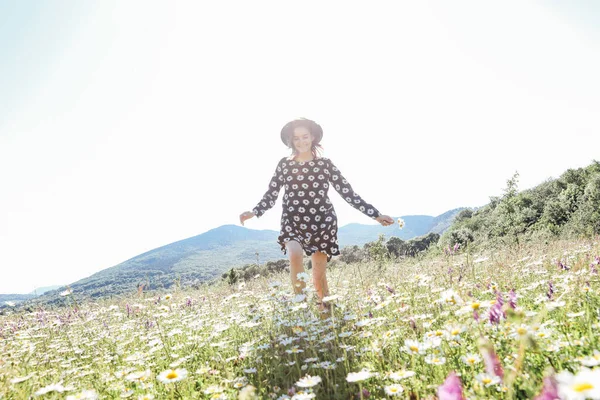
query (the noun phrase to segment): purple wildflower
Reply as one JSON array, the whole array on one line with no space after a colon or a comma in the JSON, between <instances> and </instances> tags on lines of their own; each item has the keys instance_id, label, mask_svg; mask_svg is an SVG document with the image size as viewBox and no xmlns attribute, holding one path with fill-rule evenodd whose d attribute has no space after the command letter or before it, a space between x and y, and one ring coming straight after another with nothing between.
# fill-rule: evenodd
<instances>
[{"instance_id":1,"label":"purple wildflower","mask_svg":"<svg viewBox=\"0 0 600 400\"><path fill-rule=\"evenodd\" d=\"M594 261L590 265L592 275L593 274L598 274L597 266L600 264L600 257L596 257Z\"/></svg>"},{"instance_id":2,"label":"purple wildflower","mask_svg":"<svg viewBox=\"0 0 600 400\"><path fill-rule=\"evenodd\" d=\"M462 385L460 379L454 372L450 372L446 379L442 385L438 387L437 394L439 400L466 400L463 393Z\"/></svg>"},{"instance_id":3,"label":"purple wildflower","mask_svg":"<svg viewBox=\"0 0 600 400\"><path fill-rule=\"evenodd\" d=\"M505 315L502 309L503 303L502 295L499 291L497 295L497 300L490 310L489 315L489 322L496 325L500 323L500 321L501 317Z\"/></svg>"},{"instance_id":4,"label":"purple wildflower","mask_svg":"<svg viewBox=\"0 0 600 400\"><path fill-rule=\"evenodd\" d=\"M512 309L516 309L517 305L517 296L515 291L514 288L510 290L509 295L509 305Z\"/></svg>"},{"instance_id":5,"label":"purple wildflower","mask_svg":"<svg viewBox=\"0 0 600 400\"><path fill-rule=\"evenodd\" d=\"M481 350L484 361L486 373L489 375L494 375L503 378L504 374L502 366L498 357L496 354L492 345L488 343L488 344L482 347Z\"/></svg>"},{"instance_id":6,"label":"purple wildflower","mask_svg":"<svg viewBox=\"0 0 600 400\"><path fill-rule=\"evenodd\" d=\"M413 318L410 318L409 323L409 324L411 328L412 329L416 331L417 329L417 327L415 322Z\"/></svg>"},{"instance_id":7,"label":"purple wildflower","mask_svg":"<svg viewBox=\"0 0 600 400\"><path fill-rule=\"evenodd\" d=\"M562 262L562 260L558 262L558 265L561 270L566 270L567 272L570 268L567 264Z\"/></svg>"},{"instance_id":8,"label":"purple wildflower","mask_svg":"<svg viewBox=\"0 0 600 400\"><path fill-rule=\"evenodd\" d=\"M534 400L555 400L559 399L558 390L558 385L556 380L553 376L549 376L544 378L542 390L539 395L534 398Z\"/></svg>"},{"instance_id":9,"label":"purple wildflower","mask_svg":"<svg viewBox=\"0 0 600 400\"><path fill-rule=\"evenodd\" d=\"M504 299L502 293L498 291L497 294L496 304L499 304L499 308L501 312L503 317L506 318L506 314L503 309L504 303Z\"/></svg>"},{"instance_id":10,"label":"purple wildflower","mask_svg":"<svg viewBox=\"0 0 600 400\"><path fill-rule=\"evenodd\" d=\"M549 287L548 288L547 296L548 300L552 300L554 292L554 287L552 281L549 281L548 284Z\"/></svg>"}]
</instances>

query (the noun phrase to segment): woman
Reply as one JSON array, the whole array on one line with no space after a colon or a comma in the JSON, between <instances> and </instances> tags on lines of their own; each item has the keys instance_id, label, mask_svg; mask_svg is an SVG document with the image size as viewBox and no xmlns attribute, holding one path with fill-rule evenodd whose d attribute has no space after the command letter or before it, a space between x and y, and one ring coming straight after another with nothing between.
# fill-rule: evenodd
<instances>
[{"instance_id":1,"label":"woman","mask_svg":"<svg viewBox=\"0 0 600 400\"><path fill-rule=\"evenodd\" d=\"M323 297L328 296L329 292L326 276L326 264L332 256L339 255L337 235L338 226L335 210L327 194L330 185L351 205L384 226L389 226L394 222L392 218L382 214L374 207L363 200L352 188L330 159L320 157L320 144L323 134L322 127L312 120L301 118L287 123L281 131L281 140L294 151L291 156L282 158L278 164L267 191L255 208L240 215L241 224L254 216L259 217L275 205L281 187L285 186L280 234L278 240L284 254L289 253L291 278L295 293L301 293L306 285L297 275L303 272L303 253L311 256L314 287L319 299L320 310L325 310L327 306L322 303Z\"/></svg>"}]
</instances>

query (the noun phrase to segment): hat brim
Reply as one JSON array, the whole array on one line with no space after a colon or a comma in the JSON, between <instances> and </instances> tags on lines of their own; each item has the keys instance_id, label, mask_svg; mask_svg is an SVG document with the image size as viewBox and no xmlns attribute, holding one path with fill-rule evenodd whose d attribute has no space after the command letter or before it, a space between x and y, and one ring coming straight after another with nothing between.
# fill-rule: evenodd
<instances>
[{"instance_id":1,"label":"hat brim","mask_svg":"<svg viewBox=\"0 0 600 400\"><path fill-rule=\"evenodd\" d=\"M291 147L289 139L295 128L299 126L306 126L310 131L313 136L313 144L318 144L322 140L323 134L323 130L321 126L312 120L302 118L295 120L289 122L282 128L280 136L282 141L286 146Z\"/></svg>"}]
</instances>

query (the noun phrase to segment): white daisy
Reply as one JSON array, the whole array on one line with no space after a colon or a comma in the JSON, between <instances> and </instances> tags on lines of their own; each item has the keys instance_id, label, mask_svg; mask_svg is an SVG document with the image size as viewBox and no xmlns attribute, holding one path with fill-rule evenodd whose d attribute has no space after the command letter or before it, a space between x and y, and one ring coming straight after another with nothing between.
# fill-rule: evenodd
<instances>
[{"instance_id":1,"label":"white daisy","mask_svg":"<svg viewBox=\"0 0 600 400\"><path fill-rule=\"evenodd\" d=\"M187 377L188 373L186 369L169 369L160 373L157 378L160 382L165 383L170 383L180 381Z\"/></svg>"},{"instance_id":2,"label":"white daisy","mask_svg":"<svg viewBox=\"0 0 600 400\"><path fill-rule=\"evenodd\" d=\"M374 374L367 370L363 370L355 373L353 372L348 373L347 377L347 381L350 382L357 382L365 380L371 378Z\"/></svg>"},{"instance_id":3,"label":"white daisy","mask_svg":"<svg viewBox=\"0 0 600 400\"><path fill-rule=\"evenodd\" d=\"M398 381L411 377L415 375L415 371L403 370L399 370L401 371L391 372L388 376L389 378L393 380Z\"/></svg>"},{"instance_id":4,"label":"white daisy","mask_svg":"<svg viewBox=\"0 0 600 400\"><path fill-rule=\"evenodd\" d=\"M391 384L393 385L385 386L384 389L385 393L390 396L397 396L401 395L404 390L404 389L401 385L397 384Z\"/></svg>"},{"instance_id":5,"label":"white daisy","mask_svg":"<svg viewBox=\"0 0 600 400\"><path fill-rule=\"evenodd\" d=\"M317 376L313 376L307 375L306 376L300 379L296 384L298 386L304 388L309 388L314 386L318 384L322 381L321 377Z\"/></svg>"},{"instance_id":6,"label":"white daisy","mask_svg":"<svg viewBox=\"0 0 600 400\"><path fill-rule=\"evenodd\" d=\"M480 373L474 378L478 381L485 385L486 387L499 384L501 382L501 378L497 376L493 375L489 375L484 373Z\"/></svg>"},{"instance_id":7,"label":"white daisy","mask_svg":"<svg viewBox=\"0 0 600 400\"><path fill-rule=\"evenodd\" d=\"M99 398L98 393L94 390L85 390L75 395L70 395L66 397L66 400L83 400L81 399L90 400L95 400Z\"/></svg>"},{"instance_id":8,"label":"white daisy","mask_svg":"<svg viewBox=\"0 0 600 400\"><path fill-rule=\"evenodd\" d=\"M561 398L571 400L600 399L600 369L592 370L583 367L575 376L570 372L565 370L556 375L556 379L558 384L558 391Z\"/></svg>"},{"instance_id":9,"label":"white daisy","mask_svg":"<svg viewBox=\"0 0 600 400\"><path fill-rule=\"evenodd\" d=\"M478 354L470 353L466 355L461 357L461 360L467 365L472 366L479 363L482 359L481 358Z\"/></svg>"}]
</instances>

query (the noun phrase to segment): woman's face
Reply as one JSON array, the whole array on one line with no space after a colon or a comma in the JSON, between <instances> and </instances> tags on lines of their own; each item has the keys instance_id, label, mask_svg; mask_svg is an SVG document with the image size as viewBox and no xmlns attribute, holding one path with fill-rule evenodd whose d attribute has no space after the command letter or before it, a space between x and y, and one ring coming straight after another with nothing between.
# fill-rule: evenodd
<instances>
[{"instance_id":1,"label":"woman's face","mask_svg":"<svg viewBox=\"0 0 600 400\"><path fill-rule=\"evenodd\" d=\"M309 129L305 127L296 127L294 130L292 139L294 148L300 153L311 152L313 139Z\"/></svg>"}]
</instances>

